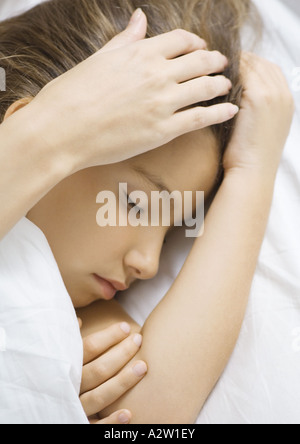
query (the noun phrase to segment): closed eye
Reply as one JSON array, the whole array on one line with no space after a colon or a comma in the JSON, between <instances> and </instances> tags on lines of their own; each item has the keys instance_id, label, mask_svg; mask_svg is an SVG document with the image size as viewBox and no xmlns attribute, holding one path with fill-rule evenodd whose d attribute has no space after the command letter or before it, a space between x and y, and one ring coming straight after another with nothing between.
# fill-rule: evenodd
<instances>
[{"instance_id":1,"label":"closed eye","mask_svg":"<svg viewBox=\"0 0 300 444\"><path fill-rule=\"evenodd\" d=\"M139 212L142 212L142 210L138 205L131 201L130 197L131 196L127 195L127 199L128 205L130 209L137 208Z\"/></svg>"}]
</instances>

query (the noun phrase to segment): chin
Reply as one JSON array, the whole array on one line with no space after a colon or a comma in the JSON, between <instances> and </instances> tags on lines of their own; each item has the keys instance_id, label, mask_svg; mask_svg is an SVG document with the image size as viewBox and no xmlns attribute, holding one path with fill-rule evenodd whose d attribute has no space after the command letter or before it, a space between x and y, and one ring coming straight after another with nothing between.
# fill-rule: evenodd
<instances>
[{"instance_id":1,"label":"chin","mask_svg":"<svg viewBox=\"0 0 300 444\"><path fill-rule=\"evenodd\" d=\"M89 292L83 290L79 290L77 286L76 290L73 285L73 288L69 288L66 286L69 295L71 299L73 305L75 309L83 308L88 306L99 299L96 295Z\"/></svg>"}]
</instances>

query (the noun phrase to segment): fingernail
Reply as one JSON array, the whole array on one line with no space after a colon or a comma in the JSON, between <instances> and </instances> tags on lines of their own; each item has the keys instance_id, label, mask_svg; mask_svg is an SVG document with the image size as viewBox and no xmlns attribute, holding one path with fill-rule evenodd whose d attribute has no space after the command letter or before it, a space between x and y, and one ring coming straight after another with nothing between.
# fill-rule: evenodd
<instances>
[{"instance_id":1,"label":"fingernail","mask_svg":"<svg viewBox=\"0 0 300 444\"><path fill-rule=\"evenodd\" d=\"M133 372L134 372L136 376L140 377L146 374L147 370L147 367L145 363L143 362L138 362L133 368Z\"/></svg>"},{"instance_id":2,"label":"fingernail","mask_svg":"<svg viewBox=\"0 0 300 444\"><path fill-rule=\"evenodd\" d=\"M120 324L120 327L123 332L127 334L129 334L131 330L131 328L129 324L125 322L124 322Z\"/></svg>"},{"instance_id":3,"label":"fingernail","mask_svg":"<svg viewBox=\"0 0 300 444\"><path fill-rule=\"evenodd\" d=\"M132 24L137 24L139 22L143 12L141 8L138 8L133 14L131 18L129 23Z\"/></svg>"},{"instance_id":4,"label":"fingernail","mask_svg":"<svg viewBox=\"0 0 300 444\"><path fill-rule=\"evenodd\" d=\"M128 424L130 422L131 416L129 411L125 410L123 412L122 411L118 417L119 422L123 424Z\"/></svg>"},{"instance_id":5,"label":"fingernail","mask_svg":"<svg viewBox=\"0 0 300 444\"><path fill-rule=\"evenodd\" d=\"M230 113L231 117L234 117L240 110L241 109L237 106L232 104L230 109Z\"/></svg>"},{"instance_id":6,"label":"fingernail","mask_svg":"<svg viewBox=\"0 0 300 444\"><path fill-rule=\"evenodd\" d=\"M136 334L133 338L133 341L139 348L142 344L142 336L140 334Z\"/></svg>"}]
</instances>

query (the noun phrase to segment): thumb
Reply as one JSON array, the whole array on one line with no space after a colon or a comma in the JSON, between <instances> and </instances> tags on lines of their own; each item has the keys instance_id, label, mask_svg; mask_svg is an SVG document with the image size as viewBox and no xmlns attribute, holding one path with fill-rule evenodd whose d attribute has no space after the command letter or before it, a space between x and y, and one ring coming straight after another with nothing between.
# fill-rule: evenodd
<instances>
[{"instance_id":1,"label":"thumb","mask_svg":"<svg viewBox=\"0 0 300 444\"><path fill-rule=\"evenodd\" d=\"M125 30L116 36L106 45L98 52L104 52L120 48L121 47L145 38L147 31L147 18L144 12L139 8L134 13L131 18L130 22Z\"/></svg>"}]
</instances>

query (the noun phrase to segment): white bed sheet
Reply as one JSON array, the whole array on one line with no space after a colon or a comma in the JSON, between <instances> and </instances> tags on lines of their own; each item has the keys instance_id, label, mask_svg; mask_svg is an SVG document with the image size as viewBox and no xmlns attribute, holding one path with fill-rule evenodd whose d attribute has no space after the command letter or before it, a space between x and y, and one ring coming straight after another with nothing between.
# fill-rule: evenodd
<instances>
[{"instance_id":1,"label":"white bed sheet","mask_svg":"<svg viewBox=\"0 0 300 444\"><path fill-rule=\"evenodd\" d=\"M267 30L263 45L260 50L261 54L278 63L283 69L291 85L295 87L294 91L297 109L292 129L280 167L271 216L253 285L247 313L236 349L225 371L197 420L201 424L253 424L300 423L300 258L300 149L300 91L296 90L297 83L294 77L296 67L300 67L300 7L298 3L299 15L294 14L298 4L292 0L257 0L258 7L263 13ZM47 392L49 371L56 375L57 368L51 365L48 373L39 372L38 384L29 378L29 389L20 396L18 407L10 406L11 420L15 409L24 422L61 422L61 417L67 422L86 422L80 404L76 403L79 380L81 350L76 349L76 340L79 334L74 322L75 316L64 289L60 287L59 295L64 301L65 312L58 313L58 319L69 318L69 324L57 323L56 330L58 336L52 335L53 319L45 317L45 323L39 325L40 334L52 339L52 365L55 361L55 345L59 336L63 353L57 355L63 383L54 395ZM185 238L183 230L178 230L169 240L162 257L162 264L158 276L151 281L140 283L118 299L128 311L141 324L168 290L179 272L194 241ZM49 248L41 238L42 233L23 219L16 228L14 242L19 242L19 237L25 233L28 238L27 249L24 254L23 267L32 262L28 253L36 253L36 264L39 255L49 254ZM38 0L0 0L0 18L38 3ZM4 344L4 334L0 327L0 349L9 346L9 336L5 328L8 343ZM58 285L59 279L52 263L52 285ZM67 351L67 371L60 365L62 357ZM0 402L0 423L3 407L2 384ZM48 403L47 415L42 415L45 398ZM21 408L26 408L28 402L31 407L23 418ZM41 362L41 349L37 347L37 361ZM72 343L72 347L64 339L63 331ZM2 298L0 324L3 329ZM20 337L26 346L27 333ZM53 304L53 317L59 305ZM0 352L0 360L9 354ZM4 262L8 259L4 253L1 258ZM41 303L37 293L35 303ZM25 358L22 367L26 368L27 362ZM47 304L47 298L43 296L43 303ZM15 324L20 319L13 316ZM45 288L45 295L49 296L49 291ZM31 339L33 350L36 343ZM47 282L51 289L51 278ZM70 367L74 376L70 378ZM66 408L70 402L72 409ZM70 349L74 350L73 354L68 353ZM3 376L0 372L0 385ZM13 360L14 366L19 361Z\"/></svg>"},{"instance_id":2,"label":"white bed sheet","mask_svg":"<svg viewBox=\"0 0 300 444\"><path fill-rule=\"evenodd\" d=\"M74 309L49 245L43 233L24 217L0 243L0 424L7 424L85 424L87 420L79 400L79 393L82 369L82 345L79 327Z\"/></svg>"}]
</instances>

